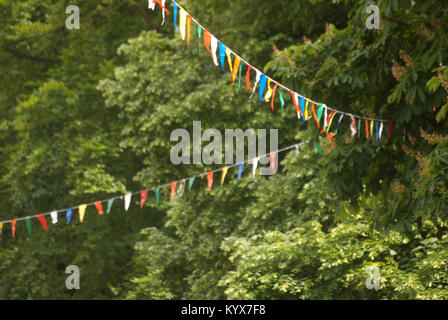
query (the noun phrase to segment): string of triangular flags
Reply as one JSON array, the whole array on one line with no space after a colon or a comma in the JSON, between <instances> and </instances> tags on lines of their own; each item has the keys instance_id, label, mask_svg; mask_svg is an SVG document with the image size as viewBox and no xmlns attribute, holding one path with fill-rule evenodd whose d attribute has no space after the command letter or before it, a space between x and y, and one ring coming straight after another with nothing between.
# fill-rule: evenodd
<instances>
[{"instance_id":1,"label":"string of triangular flags","mask_svg":"<svg viewBox=\"0 0 448 320\"><path fill-rule=\"evenodd\" d=\"M343 118L346 117L350 119L351 140L356 136L360 137L362 130L362 126L364 126L366 139L381 140L383 133L384 125L387 124L387 143L390 139L392 126L390 120L369 118L338 110L327 106L323 103L319 103L307 98L276 81L253 66L243 59L205 28L181 6L174 0L172 0L173 6L174 25L180 32L182 40L187 40L187 47L189 46L191 37L191 22L194 21L197 25L197 33L199 41L202 40L214 63L217 67L221 66L224 72L226 71L226 60L231 74L233 86L238 76L238 87L241 87L243 64L247 65L245 79L247 89L252 92L250 98L254 95L258 86L259 92L259 100L263 102L270 102L271 109L274 111L275 96L278 92L282 112L285 104L285 101L282 90L286 91L287 95L291 95L291 100L296 109L298 119L304 122L313 119L320 130L320 134L326 133L330 143L336 135ZM165 15L170 13L166 7L166 0L148 0L148 8L154 10L157 3L162 9L163 20L162 25L165 23ZM330 130L333 120L339 113L339 118L337 121L336 129L331 133ZM251 87L251 75L252 71L256 73L254 85ZM323 124L320 123L323 116Z\"/></svg>"},{"instance_id":2,"label":"string of triangular flags","mask_svg":"<svg viewBox=\"0 0 448 320\"><path fill-rule=\"evenodd\" d=\"M240 182L244 168L244 164L248 163L252 163L252 177L256 177L256 172L260 159L269 157L270 161L270 168L274 174L278 161L278 153L284 152L294 148L296 149L296 155L299 155L299 148L302 143L288 146L278 150L246 160L246 161L224 167L197 175L185 178L165 184L136 192L126 194L103 200L99 200L93 202L55 211L3 221L0 222L0 235L2 234L3 226L8 223L11 224L11 234L14 239L16 234L17 221L25 221L26 230L31 237L32 233L32 219L36 218L45 230L48 233L48 227L46 217L50 216L52 224L57 224L59 220L59 214L65 213L66 220L66 224L70 223L74 211L78 209L79 220L82 224L86 213L87 208L91 206L95 207L99 215L103 215L105 211L103 207L103 203L107 203L106 214L110 213L115 200L119 199L124 200L124 208L126 212L129 209L131 204L132 196L140 194L140 208L142 209L144 204L148 201L148 192L153 191L155 195L156 206L159 205L161 190L166 187L170 187L170 201L172 201L177 197L181 197L184 193L187 181L188 182L187 193L191 190L196 179L205 176L207 177L207 190L210 192L214 183L214 178L216 173L221 172L221 177L220 184L223 185L229 169L234 167L238 167L237 181Z\"/></svg>"}]
</instances>

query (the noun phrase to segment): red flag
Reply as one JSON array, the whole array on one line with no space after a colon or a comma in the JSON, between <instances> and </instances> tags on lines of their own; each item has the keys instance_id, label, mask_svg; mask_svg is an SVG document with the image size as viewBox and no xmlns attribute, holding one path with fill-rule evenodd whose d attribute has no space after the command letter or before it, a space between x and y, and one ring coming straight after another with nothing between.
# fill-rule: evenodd
<instances>
[{"instance_id":1,"label":"red flag","mask_svg":"<svg viewBox=\"0 0 448 320\"><path fill-rule=\"evenodd\" d=\"M175 196L176 190L176 182L172 182L171 185L171 189L170 200L173 200Z\"/></svg>"},{"instance_id":2,"label":"red flag","mask_svg":"<svg viewBox=\"0 0 448 320\"><path fill-rule=\"evenodd\" d=\"M147 192L148 191L145 190L141 191L141 198L140 207L142 208L147 198Z\"/></svg>"},{"instance_id":3,"label":"red flag","mask_svg":"<svg viewBox=\"0 0 448 320\"><path fill-rule=\"evenodd\" d=\"M300 114L303 118L303 115L300 108L299 109L298 103L295 98L295 96L293 92L291 91L293 90L289 90L291 94L293 103L295 106L298 113L300 113Z\"/></svg>"},{"instance_id":4,"label":"red flag","mask_svg":"<svg viewBox=\"0 0 448 320\"><path fill-rule=\"evenodd\" d=\"M369 120L365 119L365 127L366 135L366 139L370 139L369 136L368 121Z\"/></svg>"},{"instance_id":5,"label":"red flag","mask_svg":"<svg viewBox=\"0 0 448 320\"><path fill-rule=\"evenodd\" d=\"M211 36L210 32L205 29L204 32L204 44L206 48L212 57L211 47L210 49L211 43Z\"/></svg>"},{"instance_id":6,"label":"red flag","mask_svg":"<svg viewBox=\"0 0 448 320\"><path fill-rule=\"evenodd\" d=\"M318 120L316 112L314 107L315 105L314 101L312 104L312 110L313 116L316 122L318 128L320 128L320 124Z\"/></svg>"},{"instance_id":7,"label":"red flag","mask_svg":"<svg viewBox=\"0 0 448 320\"><path fill-rule=\"evenodd\" d=\"M47 233L48 231L48 229L46 220L44 215L43 214L39 214L37 217L39 221L45 230Z\"/></svg>"},{"instance_id":8,"label":"red flag","mask_svg":"<svg viewBox=\"0 0 448 320\"><path fill-rule=\"evenodd\" d=\"M153 3L157 2L156 3L167 13L165 14L169 14L169 13L168 9L164 6L163 5L161 0L153 0Z\"/></svg>"},{"instance_id":9,"label":"red flag","mask_svg":"<svg viewBox=\"0 0 448 320\"><path fill-rule=\"evenodd\" d=\"M13 219L9 222L11 222L12 228L12 237L15 238L16 225L16 221L17 220Z\"/></svg>"},{"instance_id":10,"label":"red flag","mask_svg":"<svg viewBox=\"0 0 448 320\"><path fill-rule=\"evenodd\" d=\"M103 212L102 201L98 201L94 203L94 204L97 209L99 215L103 215L104 211Z\"/></svg>"},{"instance_id":11,"label":"red flag","mask_svg":"<svg viewBox=\"0 0 448 320\"><path fill-rule=\"evenodd\" d=\"M209 171L207 175L207 179L208 191L210 191L212 187L213 183L213 171Z\"/></svg>"},{"instance_id":12,"label":"red flag","mask_svg":"<svg viewBox=\"0 0 448 320\"><path fill-rule=\"evenodd\" d=\"M275 161L276 159L276 152L271 152L269 155L271 163L271 166L270 166L273 173L275 173L275 169L276 165Z\"/></svg>"}]
</instances>

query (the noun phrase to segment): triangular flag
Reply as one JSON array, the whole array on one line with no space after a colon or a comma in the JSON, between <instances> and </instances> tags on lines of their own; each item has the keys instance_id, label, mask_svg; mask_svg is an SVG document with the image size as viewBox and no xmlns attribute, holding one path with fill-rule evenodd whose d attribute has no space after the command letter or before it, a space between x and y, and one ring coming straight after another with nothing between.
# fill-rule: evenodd
<instances>
[{"instance_id":1,"label":"triangular flag","mask_svg":"<svg viewBox=\"0 0 448 320\"><path fill-rule=\"evenodd\" d=\"M239 163L238 166L238 172L237 181L239 182L241 178L243 170L244 164L245 163Z\"/></svg>"},{"instance_id":2,"label":"triangular flag","mask_svg":"<svg viewBox=\"0 0 448 320\"><path fill-rule=\"evenodd\" d=\"M228 48L226 48L225 54L226 52L227 59L229 66L230 71L231 73L233 72L232 61L231 57L232 51Z\"/></svg>"},{"instance_id":3,"label":"triangular flag","mask_svg":"<svg viewBox=\"0 0 448 320\"><path fill-rule=\"evenodd\" d=\"M252 160L253 167L252 168L252 176L255 177L256 175L256 170L258 165L259 157L258 157Z\"/></svg>"},{"instance_id":4,"label":"triangular flag","mask_svg":"<svg viewBox=\"0 0 448 320\"><path fill-rule=\"evenodd\" d=\"M25 220L26 226L27 231L30 236L32 235L32 222L30 218L26 218Z\"/></svg>"},{"instance_id":5,"label":"triangular flag","mask_svg":"<svg viewBox=\"0 0 448 320\"><path fill-rule=\"evenodd\" d=\"M351 134L351 138L352 140L354 136L357 132L356 127L356 121L354 117L352 115L351 117L352 121L350 126Z\"/></svg>"},{"instance_id":6,"label":"triangular flag","mask_svg":"<svg viewBox=\"0 0 448 320\"><path fill-rule=\"evenodd\" d=\"M226 175L228 171L228 167L223 167L225 168L222 168L221 185L223 185L225 178Z\"/></svg>"},{"instance_id":7,"label":"triangular flag","mask_svg":"<svg viewBox=\"0 0 448 320\"><path fill-rule=\"evenodd\" d=\"M246 85L247 89L252 91L253 90L255 89L251 87L250 86L250 72L252 68L252 66L250 65L248 65L248 68L246 72Z\"/></svg>"},{"instance_id":8,"label":"triangular flag","mask_svg":"<svg viewBox=\"0 0 448 320\"><path fill-rule=\"evenodd\" d=\"M181 36L182 40L185 40L186 32L187 13L183 8L182 8L180 8L180 19L179 24Z\"/></svg>"},{"instance_id":9,"label":"triangular flag","mask_svg":"<svg viewBox=\"0 0 448 320\"><path fill-rule=\"evenodd\" d=\"M240 64L239 67L239 74L238 89L242 88L241 87L241 76L243 65L244 64Z\"/></svg>"},{"instance_id":10,"label":"triangular flag","mask_svg":"<svg viewBox=\"0 0 448 320\"><path fill-rule=\"evenodd\" d=\"M273 90L270 85L271 85L272 80L269 78L267 82L267 89L266 93L264 97L264 101L269 102L269 101L272 96Z\"/></svg>"},{"instance_id":11,"label":"triangular flag","mask_svg":"<svg viewBox=\"0 0 448 320\"><path fill-rule=\"evenodd\" d=\"M209 171L207 174L207 183L208 191L210 191L212 187L213 183L213 171Z\"/></svg>"},{"instance_id":12,"label":"triangular flag","mask_svg":"<svg viewBox=\"0 0 448 320\"><path fill-rule=\"evenodd\" d=\"M97 210L99 215L103 215L104 211L103 212L102 201L98 201L94 203L95 206Z\"/></svg>"},{"instance_id":13,"label":"triangular flag","mask_svg":"<svg viewBox=\"0 0 448 320\"><path fill-rule=\"evenodd\" d=\"M210 50L211 42L211 35L209 31L205 29L204 30L204 34L203 38L204 44L208 52L212 55L211 48Z\"/></svg>"},{"instance_id":14,"label":"triangular flag","mask_svg":"<svg viewBox=\"0 0 448 320\"><path fill-rule=\"evenodd\" d=\"M339 127L343 117L344 117L344 115L346 114L342 113L338 121L338 124L335 132L335 136L337 134L338 130Z\"/></svg>"},{"instance_id":15,"label":"triangular flag","mask_svg":"<svg viewBox=\"0 0 448 320\"><path fill-rule=\"evenodd\" d=\"M51 219L52 219L52 223L55 224L58 222L58 212L56 211L54 211L50 213Z\"/></svg>"},{"instance_id":16,"label":"triangular flag","mask_svg":"<svg viewBox=\"0 0 448 320\"><path fill-rule=\"evenodd\" d=\"M274 111L274 106L275 96L277 88L279 85L280 84L276 83L273 89L272 94L271 106L271 110Z\"/></svg>"},{"instance_id":17,"label":"triangular flag","mask_svg":"<svg viewBox=\"0 0 448 320\"><path fill-rule=\"evenodd\" d=\"M187 17L187 47L189 47L191 34L191 17L189 14Z\"/></svg>"},{"instance_id":18,"label":"triangular flag","mask_svg":"<svg viewBox=\"0 0 448 320\"><path fill-rule=\"evenodd\" d=\"M265 74L262 74L260 77L259 95L259 99L260 101L264 101L263 97L267 82L267 78Z\"/></svg>"},{"instance_id":19,"label":"triangular flag","mask_svg":"<svg viewBox=\"0 0 448 320\"><path fill-rule=\"evenodd\" d=\"M160 187L156 187L155 192L156 201L156 205L160 204L159 203L160 195Z\"/></svg>"},{"instance_id":20,"label":"triangular flag","mask_svg":"<svg viewBox=\"0 0 448 320\"><path fill-rule=\"evenodd\" d=\"M200 42L202 35L201 37L202 33L202 29L200 25L197 25L197 30L199 42L198 43L198 50L200 54L201 51L201 47Z\"/></svg>"},{"instance_id":21,"label":"triangular flag","mask_svg":"<svg viewBox=\"0 0 448 320\"><path fill-rule=\"evenodd\" d=\"M67 220L66 224L68 224L70 222L72 214L72 209L70 208L69 207L66 211L66 220Z\"/></svg>"},{"instance_id":22,"label":"triangular flag","mask_svg":"<svg viewBox=\"0 0 448 320\"><path fill-rule=\"evenodd\" d=\"M314 144L314 146L320 155L323 156L323 153L321 148L320 145L315 142L313 142Z\"/></svg>"},{"instance_id":23,"label":"triangular flag","mask_svg":"<svg viewBox=\"0 0 448 320\"><path fill-rule=\"evenodd\" d=\"M307 114L305 114L305 100L304 98L300 96L299 101L300 99L300 104L302 119L303 122L306 122L307 120L306 118Z\"/></svg>"},{"instance_id":24,"label":"triangular flag","mask_svg":"<svg viewBox=\"0 0 448 320\"><path fill-rule=\"evenodd\" d=\"M124 197L124 201L125 211L128 211L130 205L132 194L130 193L126 194Z\"/></svg>"},{"instance_id":25,"label":"triangular flag","mask_svg":"<svg viewBox=\"0 0 448 320\"><path fill-rule=\"evenodd\" d=\"M80 222L83 222L84 217L87 206L86 204L82 204L81 206L80 204L78 208L79 212L79 218Z\"/></svg>"},{"instance_id":26,"label":"triangular flag","mask_svg":"<svg viewBox=\"0 0 448 320\"><path fill-rule=\"evenodd\" d=\"M171 187L170 200L173 200L175 196L176 190L176 186L177 182L171 182Z\"/></svg>"},{"instance_id":27,"label":"triangular flag","mask_svg":"<svg viewBox=\"0 0 448 320\"><path fill-rule=\"evenodd\" d=\"M279 96L281 104L281 110L283 113L285 103L281 90L279 93Z\"/></svg>"},{"instance_id":28,"label":"triangular flag","mask_svg":"<svg viewBox=\"0 0 448 320\"><path fill-rule=\"evenodd\" d=\"M39 221L45 230L47 233L48 231L48 229L46 219L44 214L39 214L37 217Z\"/></svg>"},{"instance_id":29,"label":"triangular flag","mask_svg":"<svg viewBox=\"0 0 448 320\"><path fill-rule=\"evenodd\" d=\"M185 189L185 179L182 179L179 185L178 192L177 190L178 196L178 197L182 197L183 194Z\"/></svg>"},{"instance_id":30,"label":"triangular flag","mask_svg":"<svg viewBox=\"0 0 448 320\"><path fill-rule=\"evenodd\" d=\"M255 93L257 86L260 81L262 73L259 70L255 69L256 73L256 79L250 99L252 98L254 93Z\"/></svg>"},{"instance_id":31,"label":"triangular flag","mask_svg":"<svg viewBox=\"0 0 448 320\"><path fill-rule=\"evenodd\" d=\"M141 190L141 195L140 208L143 208L143 206L147 198L147 190L143 190L142 192Z\"/></svg>"},{"instance_id":32,"label":"triangular flag","mask_svg":"<svg viewBox=\"0 0 448 320\"><path fill-rule=\"evenodd\" d=\"M240 72L241 71L240 66L241 61L239 57L237 56L236 55L233 68L232 77L232 85L235 82L238 70L238 68ZM241 66L242 68L242 65ZM241 75L240 76L241 78Z\"/></svg>"},{"instance_id":33,"label":"triangular flag","mask_svg":"<svg viewBox=\"0 0 448 320\"><path fill-rule=\"evenodd\" d=\"M162 16L163 18L161 26L162 25L163 25L165 21L165 14L169 14L169 12L166 8L165 6L166 0L161 0L161 2L162 3L158 2L159 4L162 8Z\"/></svg>"},{"instance_id":34,"label":"triangular flag","mask_svg":"<svg viewBox=\"0 0 448 320\"><path fill-rule=\"evenodd\" d=\"M277 153L275 152L271 152L270 154L269 152L270 162L271 171L274 173L276 172L276 157Z\"/></svg>"},{"instance_id":35,"label":"triangular flag","mask_svg":"<svg viewBox=\"0 0 448 320\"><path fill-rule=\"evenodd\" d=\"M196 176L194 176L189 179L188 191L190 191L193 185L194 181L196 178Z\"/></svg>"},{"instance_id":36,"label":"triangular flag","mask_svg":"<svg viewBox=\"0 0 448 320\"><path fill-rule=\"evenodd\" d=\"M383 128L383 122L380 123L379 134L379 139L381 140Z\"/></svg>"},{"instance_id":37,"label":"triangular flag","mask_svg":"<svg viewBox=\"0 0 448 320\"><path fill-rule=\"evenodd\" d=\"M107 214L109 214L111 211L112 206L115 199L113 198L114 199L109 199L108 202L106 213Z\"/></svg>"},{"instance_id":38,"label":"triangular flag","mask_svg":"<svg viewBox=\"0 0 448 320\"><path fill-rule=\"evenodd\" d=\"M211 49L213 61L216 66L219 66L217 55L218 41L212 34L211 36Z\"/></svg>"},{"instance_id":39,"label":"triangular flag","mask_svg":"<svg viewBox=\"0 0 448 320\"><path fill-rule=\"evenodd\" d=\"M10 222L12 227L11 231L12 233L12 237L15 238L16 225L16 221L17 220L14 219L10 220Z\"/></svg>"},{"instance_id":40,"label":"triangular flag","mask_svg":"<svg viewBox=\"0 0 448 320\"><path fill-rule=\"evenodd\" d=\"M222 65L223 72L225 72L225 64L226 50L226 46L221 42L219 42L219 52L221 67Z\"/></svg>"},{"instance_id":41,"label":"triangular flag","mask_svg":"<svg viewBox=\"0 0 448 320\"><path fill-rule=\"evenodd\" d=\"M174 14L174 25L178 30L179 28L176 23L177 21L178 6L177 5L175 1L173 0Z\"/></svg>"}]
</instances>

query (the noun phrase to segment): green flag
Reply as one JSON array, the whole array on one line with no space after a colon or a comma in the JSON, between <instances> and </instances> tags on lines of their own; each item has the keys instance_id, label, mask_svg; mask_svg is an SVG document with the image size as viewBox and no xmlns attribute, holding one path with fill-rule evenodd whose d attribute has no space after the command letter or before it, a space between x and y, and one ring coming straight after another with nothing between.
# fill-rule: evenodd
<instances>
[{"instance_id":1,"label":"green flag","mask_svg":"<svg viewBox=\"0 0 448 320\"><path fill-rule=\"evenodd\" d=\"M113 203L115 199L109 199L108 201L106 214L109 214L111 210Z\"/></svg>"},{"instance_id":2,"label":"green flag","mask_svg":"<svg viewBox=\"0 0 448 320\"><path fill-rule=\"evenodd\" d=\"M193 177L189 179L188 192L190 191L193 185L194 181L196 177L197 176L193 176Z\"/></svg>"},{"instance_id":3,"label":"green flag","mask_svg":"<svg viewBox=\"0 0 448 320\"><path fill-rule=\"evenodd\" d=\"M160 187L158 187L155 189L156 205L160 204L159 203L160 193Z\"/></svg>"},{"instance_id":4,"label":"green flag","mask_svg":"<svg viewBox=\"0 0 448 320\"><path fill-rule=\"evenodd\" d=\"M32 222L30 218L28 218L24 221L26 222L26 227L27 231L30 236L32 235Z\"/></svg>"}]
</instances>

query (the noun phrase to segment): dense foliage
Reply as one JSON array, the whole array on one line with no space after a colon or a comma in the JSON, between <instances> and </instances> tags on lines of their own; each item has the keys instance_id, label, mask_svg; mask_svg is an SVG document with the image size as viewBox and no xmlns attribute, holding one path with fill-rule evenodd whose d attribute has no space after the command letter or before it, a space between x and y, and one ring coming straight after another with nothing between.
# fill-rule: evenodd
<instances>
[{"instance_id":1,"label":"dense foliage","mask_svg":"<svg viewBox=\"0 0 448 320\"><path fill-rule=\"evenodd\" d=\"M298 1L230 0L179 1L187 10L222 41L258 68L304 95L340 110L391 120L393 126L390 142L382 141L368 140L362 134L350 141L349 118L345 116L333 143L311 123L299 122L287 92L283 91L287 105L281 113L278 100L273 114L269 105L251 99L244 83L231 85L230 75L215 67L193 27L189 49L172 25L172 13L161 28L160 7L154 12L147 9L147 1L124 0L80 1L81 27L78 31L65 29L67 1L36 0L21 2L0 0L0 87L0 220L46 212L142 189L217 168L204 165L173 165L170 160L170 133L178 127L192 131L193 121L201 121L202 129L279 128L279 147L300 141L305 143L298 156L294 150L281 155L279 172L275 176L251 178L248 166L238 184L235 170L230 170L222 187L217 181L208 194L205 179L197 178L190 192L170 203L168 189L163 189L159 205L151 191L142 210L137 196L125 214L122 200L116 200L110 215L99 216L91 206L80 224L76 212L68 226L64 217L46 233L34 218L32 236L28 235L23 221L18 222L15 240L10 238L10 224L5 224L0 242L0 299L431 299L448 299L448 192L448 141L446 116L448 112L448 10L443 1L392 0L379 2L381 25L380 30L367 30L365 8L371 1L314 0ZM76 264L81 270L81 289L72 291L65 288L65 266ZM366 288L367 267L378 266L382 278L379 291ZM316 151L314 144L322 146L323 157Z\"/></svg>"}]
</instances>

